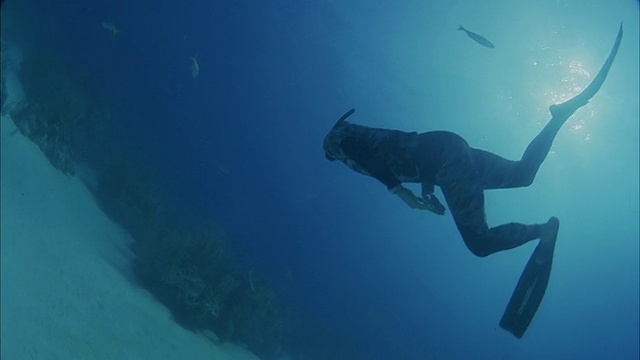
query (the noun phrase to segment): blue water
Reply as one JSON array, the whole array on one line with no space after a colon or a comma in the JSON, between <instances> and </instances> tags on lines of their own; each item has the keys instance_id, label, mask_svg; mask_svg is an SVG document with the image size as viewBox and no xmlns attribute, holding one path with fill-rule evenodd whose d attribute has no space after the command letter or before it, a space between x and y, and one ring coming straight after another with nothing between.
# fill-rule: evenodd
<instances>
[{"instance_id":1,"label":"blue water","mask_svg":"<svg viewBox=\"0 0 640 360\"><path fill-rule=\"evenodd\" d=\"M211 219L225 229L237 267L269 278L279 295L320 346L340 348L344 359L637 359L639 332L639 75L638 2L630 0L600 1L481 2L475 1L248 1L107 1L68 0L52 2L32 1L25 17L12 20L55 43L59 51L84 70L109 104L112 121L120 130L111 145L141 154L146 164L154 168L163 199L186 218ZM440 217L408 208L380 184L324 159L321 141L336 119L352 106L357 109L351 120L362 125L414 131L447 130L461 134L471 145L516 159L549 118L547 106L576 94L593 77L606 58L621 20L626 30L618 56L601 91L564 126L534 184L530 188L487 192L487 213L490 226L512 221L538 224L555 215L562 220L552 276L545 298L525 337L519 341L497 324L534 244L479 260L465 248L450 216ZM457 30L459 24L492 40L496 49L484 48ZM100 24L111 20L122 32L114 36ZM201 73L194 79L190 57L197 55Z\"/></svg>"}]
</instances>

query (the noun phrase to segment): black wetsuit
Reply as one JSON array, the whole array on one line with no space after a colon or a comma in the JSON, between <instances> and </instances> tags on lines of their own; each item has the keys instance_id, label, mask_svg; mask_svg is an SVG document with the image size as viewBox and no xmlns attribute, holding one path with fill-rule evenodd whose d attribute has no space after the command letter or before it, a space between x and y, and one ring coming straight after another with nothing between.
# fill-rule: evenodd
<instances>
[{"instance_id":1,"label":"black wetsuit","mask_svg":"<svg viewBox=\"0 0 640 360\"><path fill-rule=\"evenodd\" d=\"M496 252L513 248L535 239L539 238L539 226L511 223L489 228L486 221L483 190L488 189L511 188L529 186L546 155L556 132L549 131L533 141L520 161L512 161L482 150L471 148L463 138L451 132L440 131L421 133L371 128L347 123L336 130L341 138L340 147L345 155L352 161L344 161L355 171L374 177L390 189L403 182L424 183L437 185L441 188L456 224L468 248L478 256L486 256Z\"/></svg>"},{"instance_id":2,"label":"black wetsuit","mask_svg":"<svg viewBox=\"0 0 640 360\"><path fill-rule=\"evenodd\" d=\"M553 118L529 144L520 160L512 161L482 150L472 148L458 135L448 132L407 133L395 130L376 129L351 124L343 120L354 113L354 108L341 117L325 139L325 154L329 160L340 159L353 169L376 178L390 189L404 182L419 182L428 187L432 184L440 186L459 230L468 248L477 256L485 256L500 251L513 248L540 237L541 225L527 225L511 223L489 228L486 222L483 189L513 188L529 186L547 155L558 132L564 123L576 110L585 105L598 91L606 78L619 48L623 33L621 24L614 44L605 63L593 80L582 92L564 103L552 105L549 109ZM336 145L343 154L333 154Z\"/></svg>"}]
</instances>

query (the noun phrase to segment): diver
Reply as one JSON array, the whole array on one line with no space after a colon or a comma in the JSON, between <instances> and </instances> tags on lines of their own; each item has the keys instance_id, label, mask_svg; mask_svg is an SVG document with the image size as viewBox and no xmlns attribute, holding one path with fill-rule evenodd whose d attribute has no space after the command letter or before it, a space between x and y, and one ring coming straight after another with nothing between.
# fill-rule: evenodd
<instances>
[{"instance_id":1,"label":"diver","mask_svg":"<svg viewBox=\"0 0 640 360\"><path fill-rule=\"evenodd\" d=\"M438 131L421 133L365 127L347 122L346 118L354 113L353 108L344 114L325 137L323 144L326 158L331 161L339 160L356 172L375 178L412 208L430 211L439 215L445 214L445 209L434 193L434 186L440 187L456 225L468 249L477 256L482 257L520 246L530 241L539 239L540 254L532 264L548 262L548 272L559 226L559 220L552 216L546 223L532 224L509 223L489 228L485 219L484 190L526 187L532 184L540 167L547 155L557 134L569 117L592 98L602 85L615 58L622 36L622 24L614 45L605 63L589 86L579 94L566 102L550 106L551 119L537 136L530 142L519 161L509 160L490 152L471 147L462 137L452 132ZM535 270L530 286L522 288L529 293L521 296L523 303L516 307L519 316L529 300L534 286L539 286L538 295L542 299L548 278L539 279L541 270ZM522 336L539 304L532 304L532 313L523 315L530 318L518 320L524 328L513 331L518 337ZM421 183L422 190L419 197L402 183Z\"/></svg>"},{"instance_id":2,"label":"diver","mask_svg":"<svg viewBox=\"0 0 640 360\"><path fill-rule=\"evenodd\" d=\"M341 117L325 138L323 144L326 158L331 161L339 160L355 171L375 178L412 208L427 210L440 215L445 214L445 208L434 194L434 186L440 187L457 226L467 247L476 255L482 257L522 245L532 240L555 236L558 226L558 220L552 217L546 224L527 225L511 223L489 228L486 222L484 204L484 190L525 187L530 186L547 155L558 132L570 116L593 97L604 81L616 55L622 34L622 26L614 47L604 65L592 82L584 91L566 102L550 106L551 120L529 144L520 160L516 161L508 160L490 152L470 147L464 139L455 133L439 131L421 133L371 128L346 122L346 118L354 113L353 108ZM402 185L403 182L422 183L422 194L418 196Z\"/></svg>"},{"instance_id":3,"label":"diver","mask_svg":"<svg viewBox=\"0 0 640 360\"><path fill-rule=\"evenodd\" d=\"M486 222L484 204L484 190L524 187L531 185L539 168L546 156L558 131L569 116L581 105L573 102L552 106L552 121L531 141L520 161L511 161L489 152L470 147L464 139L455 133L444 131L436 131L421 133L372 128L349 123L343 119L355 112L351 109L324 139L325 156L329 161L339 160L358 173L376 178L411 208L431 211L439 215L445 215L445 209L434 193L434 187L439 185L459 231L468 249L474 254L481 257L516 247L543 236L554 237L558 227L558 221L553 217L545 224L526 225L511 223L489 228ZM421 183L420 197L401 183Z\"/></svg>"}]
</instances>

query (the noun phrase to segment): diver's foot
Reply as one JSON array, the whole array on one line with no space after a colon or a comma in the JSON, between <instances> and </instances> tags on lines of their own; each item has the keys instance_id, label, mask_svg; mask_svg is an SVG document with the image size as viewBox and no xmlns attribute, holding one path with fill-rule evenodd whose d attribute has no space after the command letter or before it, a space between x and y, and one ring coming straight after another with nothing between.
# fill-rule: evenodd
<instances>
[{"instance_id":1,"label":"diver's foot","mask_svg":"<svg viewBox=\"0 0 640 360\"><path fill-rule=\"evenodd\" d=\"M548 108L553 118L564 122L580 108L589 102L586 100L579 99L579 97L575 97L567 101L559 104L552 105Z\"/></svg>"},{"instance_id":2,"label":"diver's foot","mask_svg":"<svg viewBox=\"0 0 640 360\"><path fill-rule=\"evenodd\" d=\"M540 243L543 244L553 245L556 240L559 228L559 219L555 217L551 217L546 224L543 224L541 229L540 236Z\"/></svg>"}]
</instances>

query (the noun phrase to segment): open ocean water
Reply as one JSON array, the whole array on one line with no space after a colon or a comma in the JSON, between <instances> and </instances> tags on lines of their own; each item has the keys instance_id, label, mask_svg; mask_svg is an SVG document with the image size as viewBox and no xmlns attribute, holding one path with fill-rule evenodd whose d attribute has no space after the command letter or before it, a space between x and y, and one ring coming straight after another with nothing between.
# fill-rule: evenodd
<instances>
[{"instance_id":1,"label":"open ocean water","mask_svg":"<svg viewBox=\"0 0 640 360\"><path fill-rule=\"evenodd\" d=\"M189 327L213 329L216 335L248 347L265 359L371 359L443 360L450 359L638 359L639 355L639 55L639 6L637 1L398 1L167 1L7 0L2 3L2 65L20 69L19 59L8 63L6 52L20 53L23 59L50 59L92 92L79 101L100 112L99 121L70 130L76 171L92 190L112 199L100 177L126 160L138 165L119 169L116 187L142 177L153 187L153 202L183 230L207 224L224 245L224 270L209 276L224 288L218 274L232 274L224 309L250 304L211 320L200 320L178 305L173 292L150 280L141 280ZM547 295L525 336L518 340L497 325L534 244L479 259L467 250L451 218L410 209L376 181L325 160L321 141L339 116L352 107L357 111L348 121L367 126L420 132L443 130L459 133L472 145L515 160L550 118L548 107L578 93L590 82L606 59L622 20L625 32L619 52L603 88L563 126L532 187L486 192L487 219L490 226L508 222L541 223L555 215L562 221ZM134 234L145 237L149 226L164 228L165 221L138 222L135 197L129 197L127 208L104 202L105 210ZM457 29L460 25L489 39L495 48L484 47ZM268 314L260 325L249 324L264 301ZM257 287L270 295L256 297Z\"/></svg>"}]
</instances>

